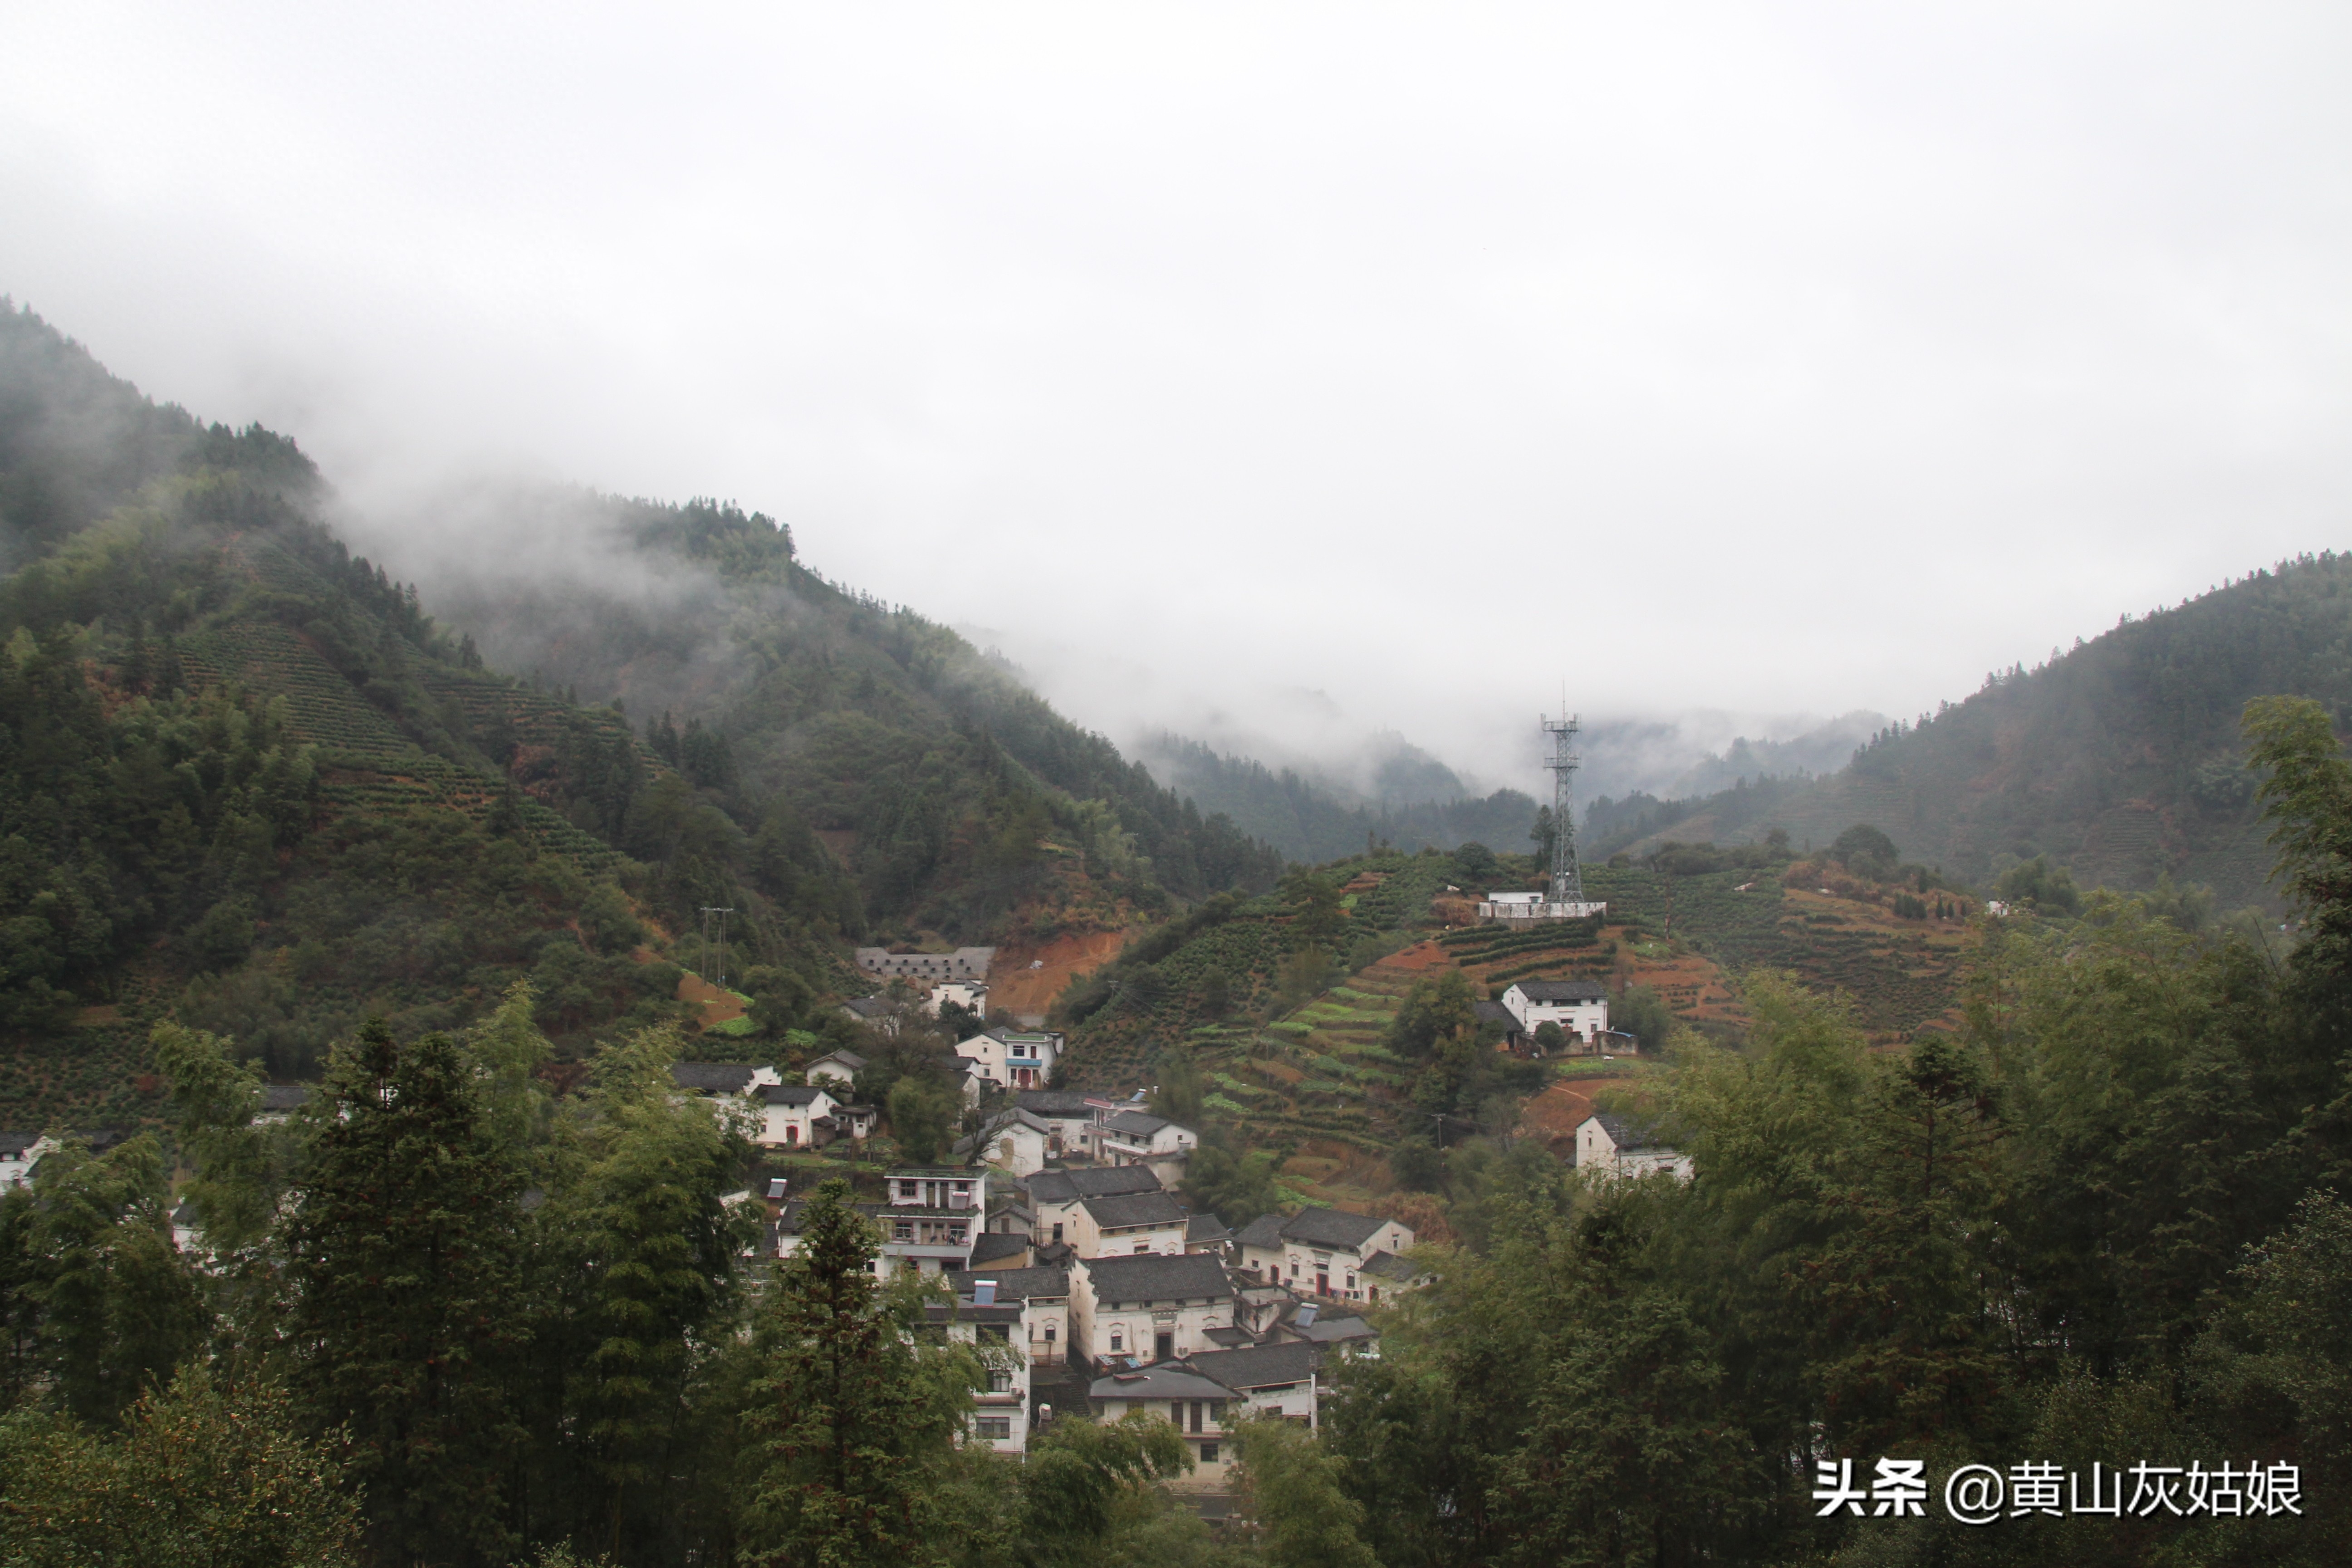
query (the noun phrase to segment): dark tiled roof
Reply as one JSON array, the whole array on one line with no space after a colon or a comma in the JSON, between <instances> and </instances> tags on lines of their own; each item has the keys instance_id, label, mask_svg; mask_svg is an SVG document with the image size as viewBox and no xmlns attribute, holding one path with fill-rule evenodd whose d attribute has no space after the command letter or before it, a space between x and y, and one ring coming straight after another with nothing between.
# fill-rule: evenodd
<instances>
[{"instance_id":1,"label":"dark tiled roof","mask_svg":"<svg viewBox=\"0 0 2352 1568\"><path fill-rule=\"evenodd\" d=\"M306 1105L312 1097L312 1088L307 1084L299 1083L284 1085L268 1085L264 1088L261 1108L263 1111L289 1111Z\"/></svg>"},{"instance_id":2,"label":"dark tiled roof","mask_svg":"<svg viewBox=\"0 0 2352 1568\"><path fill-rule=\"evenodd\" d=\"M1161 1226L1183 1223L1187 1214L1173 1197L1162 1191L1085 1198L1081 1205L1098 1227L1108 1229L1143 1226Z\"/></svg>"},{"instance_id":3,"label":"dark tiled roof","mask_svg":"<svg viewBox=\"0 0 2352 1568\"><path fill-rule=\"evenodd\" d=\"M1405 1259L1394 1254L1382 1251L1374 1253L1364 1260L1360 1272L1392 1280L1408 1281L1419 1276L1420 1269Z\"/></svg>"},{"instance_id":4,"label":"dark tiled roof","mask_svg":"<svg viewBox=\"0 0 2352 1568\"><path fill-rule=\"evenodd\" d=\"M1068 1288L1067 1271L1058 1268L1031 1267L1015 1268L978 1268L947 1273L951 1287L961 1295L970 1295L977 1279L995 1280L999 1302L1067 1297Z\"/></svg>"},{"instance_id":5,"label":"dark tiled roof","mask_svg":"<svg viewBox=\"0 0 2352 1568\"><path fill-rule=\"evenodd\" d=\"M938 1301L925 1305L926 1320L932 1323L942 1323L951 1321L970 1322L1006 1324L1016 1323L1021 1320L1023 1310L1019 1303L980 1305L960 1300L954 1307Z\"/></svg>"},{"instance_id":6,"label":"dark tiled roof","mask_svg":"<svg viewBox=\"0 0 2352 1568\"><path fill-rule=\"evenodd\" d=\"M745 1063L677 1062L673 1064L671 1070L674 1082L677 1088L707 1093L740 1093L750 1083L758 1067Z\"/></svg>"},{"instance_id":7,"label":"dark tiled roof","mask_svg":"<svg viewBox=\"0 0 2352 1568\"><path fill-rule=\"evenodd\" d=\"M1234 1235L1235 1246L1265 1248L1280 1248L1283 1240L1282 1230L1286 1216L1276 1213L1260 1216Z\"/></svg>"},{"instance_id":8,"label":"dark tiled roof","mask_svg":"<svg viewBox=\"0 0 2352 1568\"><path fill-rule=\"evenodd\" d=\"M1145 1165L1037 1172L1026 1179L1032 1202L1040 1205L1067 1205L1087 1197L1161 1191L1163 1187L1157 1174Z\"/></svg>"},{"instance_id":9,"label":"dark tiled roof","mask_svg":"<svg viewBox=\"0 0 2352 1568\"><path fill-rule=\"evenodd\" d=\"M1184 1362L1169 1362L1138 1372L1118 1373L1097 1379L1088 1386L1089 1398L1097 1400L1121 1399L1224 1399L1230 1388L1186 1369Z\"/></svg>"},{"instance_id":10,"label":"dark tiled roof","mask_svg":"<svg viewBox=\"0 0 2352 1568\"><path fill-rule=\"evenodd\" d=\"M1389 1222L1382 1218L1328 1208L1309 1208L1299 1211L1281 1226L1282 1238L1312 1246L1357 1248Z\"/></svg>"},{"instance_id":11,"label":"dark tiled roof","mask_svg":"<svg viewBox=\"0 0 2352 1568\"><path fill-rule=\"evenodd\" d=\"M1187 1243L1204 1242L1223 1242L1231 1240L1231 1234L1217 1215L1193 1215L1187 1219L1186 1238Z\"/></svg>"},{"instance_id":12,"label":"dark tiled roof","mask_svg":"<svg viewBox=\"0 0 2352 1568\"><path fill-rule=\"evenodd\" d=\"M1230 1299L1234 1289L1222 1262L1208 1253L1100 1258L1078 1264L1091 1282L1097 1301L1107 1304L1159 1300L1216 1300Z\"/></svg>"},{"instance_id":13,"label":"dark tiled roof","mask_svg":"<svg viewBox=\"0 0 2352 1568\"><path fill-rule=\"evenodd\" d=\"M983 1233L976 1239L971 1257L975 1268L984 1266L992 1259L1026 1257L1031 1246L1030 1238L1016 1233Z\"/></svg>"},{"instance_id":14,"label":"dark tiled roof","mask_svg":"<svg viewBox=\"0 0 2352 1568\"><path fill-rule=\"evenodd\" d=\"M1325 1318L1318 1316L1315 1321L1308 1325L1290 1324L1287 1330L1318 1345L1348 1341L1379 1338L1377 1331L1360 1316L1346 1315Z\"/></svg>"},{"instance_id":15,"label":"dark tiled roof","mask_svg":"<svg viewBox=\"0 0 2352 1568\"><path fill-rule=\"evenodd\" d=\"M867 1065L867 1059L856 1051L843 1048L827 1053L809 1063L812 1068L829 1062L836 1063L848 1068L854 1073ZM867 998L859 1001L869 1001L875 999Z\"/></svg>"},{"instance_id":16,"label":"dark tiled roof","mask_svg":"<svg viewBox=\"0 0 2352 1568\"><path fill-rule=\"evenodd\" d=\"M850 998L844 1001L842 1006L856 1016L866 1018L875 1018L882 1016L888 1012L888 1004L877 994L863 997Z\"/></svg>"},{"instance_id":17,"label":"dark tiled roof","mask_svg":"<svg viewBox=\"0 0 2352 1568\"><path fill-rule=\"evenodd\" d=\"M1662 1147L1653 1127L1628 1118L1602 1111L1595 1117L1621 1152L1633 1150Z\"/></svg>"},{"instance_id":18,"label":"dark tiled roof","mask_svg":"<svg viewBox=\"0 0 2352 1568\"><path fill-rule=\"evenodd\" d=\"M1302 1342L1291 1342L1197 1353L1185 1359L1185 1365L1234 1391L1265 1386L1305 1382L1321 1364L1323 1353L1318 1344Z\"/></svg>"},{"instance_id":19,"label":"dark tiled roof","mask_svg":"<svg viewBox=\"0 0 2352 1568\"><path fill-rule=\"evenodd\" d=\"M812 1104L821 1094L830 1100L829 1092L821 1087L803 1085L774 1085L763 1087L760 1096L765 1103L772 1105L806 1106Z\"/></svg>"},{"instance_id":20,"label":"dark tiled roof","mask_svg":"<svg viewBox=\"0 0 2352 1568\"><path fill-rule=\"evenodd\" d=\"M1478 1000L1474 1003L1474 1014L1481 1023L1493 1022L1516 1030L1519 1022L1507 1007L1496 1001Z\"/></svg>"},{"instance_id":21,"label":"dark tiled roof","mask_svg":"<svg viewBox=\"0 0 2352 1568\"><path fill-rule=\"evenodd\" d=\"M1168 1120L1141 1111L1125 1110L1112 1115L1103 1123L1105 1130L1136 1136L1147 1137L1171 1124Z\"/></svg>"},{"instance_id":22,"label":"dark tiled roof","mask_svg":"<svg viewBox=\"0 0 2352 1568\"><path fill-rule=\"evenodd\" d=\"M1528 1000L1542 1003L1568 1003L1601 1001L1607 998L1607 988L1599 982L1585 980L1564 981L1524 981L1517 983L1517 988Z\"/></svg>"},{"instance_id":23,"label":"dark tiled roof","mask_svg":"<svg viewBox=\"0 0 2352 1568\"><path fill-rule=\"evenodd\" d=\"M39 1140L41 1133L30 1131L0 1131L0 1155L19 1156Z\"/></svg>"},{"instance_id":24,"label":"dark tiled roof","mask_svg":"<svg viewBox=\"0 0 2352 1568\"><path fill-rule=\"evenodd\" d=\"M1066 1119L1075 1117L1091 1119L1092 1110L1084 1094L1071 1091L1032 1089L1020 1091L1016 1096L1016 1103L1022 1108L1039 1115Z\"/></svg>"}]
</instances>

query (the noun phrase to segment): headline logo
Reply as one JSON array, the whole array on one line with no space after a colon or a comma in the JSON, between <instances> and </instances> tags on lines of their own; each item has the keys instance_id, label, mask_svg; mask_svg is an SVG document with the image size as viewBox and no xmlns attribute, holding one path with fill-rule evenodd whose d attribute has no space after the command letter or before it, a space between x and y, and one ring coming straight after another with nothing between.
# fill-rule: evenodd
<instances>
[{"instance_id":1,"label":"headline logo","mask_svg":"<svg viewBox=\"0 0 2352 1568\"><path fill-rule=\"evenodd\" d=\"M2094 1462L2087 1477L2051 1463L2031 1462L2011 1466L2005 1473L1987 1464L1957 1467L1945 1480L1941 1498L1947 1514L1960 1524L1979 1526L2031 1514L2149 1518L2162 1512L2179 1518L2301 1516L2299 1467L2288 1464L2206 1467L2199 1460L2185 1468L2141 1462L2121 1470ZM1876 1459L1867 1490L1855 1483L1853 1459L1816 1461L1818 1518L1838 1515L1881 1517L1925 1517L1930 1489L1924 1459Z\"/></svg>"}]
</instances>

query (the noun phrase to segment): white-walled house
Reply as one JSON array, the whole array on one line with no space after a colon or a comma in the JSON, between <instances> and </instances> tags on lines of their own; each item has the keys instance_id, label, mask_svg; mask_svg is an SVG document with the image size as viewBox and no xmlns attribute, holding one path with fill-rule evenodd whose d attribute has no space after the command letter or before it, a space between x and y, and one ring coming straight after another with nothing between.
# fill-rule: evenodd
<instances>
[{"instance_id":1,"label":"white-walled house","mask_svg":"<svg viewBox=\"0 0 2352 1568\"><path fill-rule=\"evenodd\" d=\"M1326 1354L1323 1347L1300 1340L1193 1353L1184 1364L1234 1392L1241 1415L1275 1415L1315 1427L1319 1424L1319 1372Z\"/></svg>"},{"instance_id":2,"label":"white-walled house","mask_svg":"<svg viewBox=\"0 0 2352 1568\"><path fill-rule=\"evenodd\" d=\"M46 1154L58 1146L55 1142L40 1133L24 1131L20 1132L0 1132L0 1189L26 1184L32 1168Z\"/></svg>"},{"instance_id":3,"label":"white-walled house","mask_svg":"<svg viewBox=\"0 0 2352 1568\"><path fill-rule=\"evenodd\" d=\"M1530 1038L1544 1023L1554 1023L1587 1048L1596 1047L1601 1035L1608 1030L1608 994L1605 986L1595 980L1520 981L1505 990L1501 1002L1517 1022L1521 1032Z\"/></svg>"},{"instance_id":4,"label":"white-walled house","mask_svg":"<svg viewBox=\"0 0 2352 1568\"><path fill-rule=\"evenodd\" d=\"M856 1052L843 1047L815 1058L804 1070L804 1082L811 1086L838 1085L844 1088L854 1087L856 1077L867 1064L867 1058Z\"/></svg>"},{"instance_id":5,"label":"white-walled house","mask_svg":"<svg viewBox=\"0 0 2352 1568\"><path fill-rule=\"evenodd\" d=\"M756 1141L765 1146L819 1148L843 1129L835 1115L838 1103L825 1089L810 1086L770 1084L755 1091L750 1099L762 1121Z\"/></svg>"},{"instance_id":6,"label":"white-walled house","mask_svg":"<svg viewBox=\"0 0 2352 1568\"><path fill-rule=\"evenodd\" d=\"M1189 1215L1185 1208L1165 1191L1083 1196L1075 1206L1068 1239L1080 1258L1185 1253Z\"/></svg>"},{"instance_id":7,"label":"white-walled house","mask_svg":"<svg viewBox=\"0 0 2352 1568\"><path fill-rule=\"evenodd\" d=\"M1234 1238L1241 1266L1263 1280L1304 1294L1370 1303L1394 1294L1400 1282L1383 1262L1415 1244L1412 1229L1392 1220L1318 1206L1287 1216L1269 1214L1244 1228Z\"/></svg>"},{"instance_id":8,"label":"white-walled house","mask_svg":"<svg viewBox=\"0 0 2352 1568\"><path fill-rule=\"evenodd\" d=\"M306 1083L265 1085L261 1104L254 1118L256 1125L276 1125L287 1123L295 1112L310 1102L313 1091L311 1086Z\"/></svg>"},{"instance_id":9,"label":"white-walled house","mask_svg":"<svg viewBox=\"0 0 2352 1568\"><path fill-rule=\"evenodd\" d=\"M919 1274L945 1274L965 1270L985 1220L987 1171L983 1168L922 1167L892 1170L885 1179L886 1202L854 1205L881 1231L881 1247L875 1271L884 1280L905 1269ZM776 1224L774 1255L781 1258L796 1253L808 1199L788 1203Z\"/></svg>"},{"instance_id":10,"label":"white-walled house","mask_svg":"<svg viewBox=\"0 0 2352 1568\"><path fill-rule=\"evenodd\" d=\"M973 1390L973 1408L968 1419L967 1441L1006 1454L1024 1454L1030 1435L1031 1363L1019 1346L1024 1310L1021 1304L998 1302L992 1286L983 1281L960 1292L954 1304L934 1303L925 1308L927 1325L943 1330L948 1341L976 1345L988 1363L982 1384Z\"/></svg>"},{"instance_id":11,"label":"white-walled house","mask_svg":"<svg viewBox=\"0 0 2352 1568\"><path fill-rule=\"evenodd\" d=\"M1043 1170L1046 1161L1050 1138L1048 1123L1018 1107L992 1115L977 1133L956 1142L953 1153L976 1159L1019 1179Z\"/></svg>"},{"instance_id":12,"label":"white-walled house","mask_svg":"<svg viewBox=\"0 0 2352 1568\"><path fill-rule=\"evenodd\" d=\"M984 1019L986 1016L989 988L985 983L968 980L954 980L933 984L922 1006L924 1013L932 1017L939 1017L944 1006L954 1005Z\"/></svg>"},{"instance_id":13,"label":"white-walled house","mask_svg":"<svg viewBox=\"0 0 2352 1568\"><path fill-rule=\"evenodd\" d=\"M1098 1167L1034 1173L1027 1181L1033 1237L1041 1244L1066 1243L1076 1247L1080 1226L1079 1206L1086 1198L1164 1191L1157 1173L1146 1166L1118 1168Z\"/></svg>"},{"instance_id":14,"label":"white-walled house","mask_svg":"<svg viewBox=\"0 0 2352 1568\"><path fill-rule=\"evenodd\" d=\"M1073 1091L1046 1089L1016 1090L1014 1099L1019 1108L1040 1119L1048 1128L1047 1157L1055 1161L1076 1156L1094 1157L1097 1110L1087 1095Z\"/></svg>"},{"instance_id":15,"label":"white-walled house","mask_svg":"<svg viewBox=\"0 0 2352 1568\"><path fill-rule=\"evenodd\" d=\"M1005 1090L1044 1089L1049 1082L1064 1046L1065 1037L1057 1031L999 1028L987 1030L956 1046L956 1054L970 1063L972 1074L990 1088Z\"/></svg>"},{"instance_id":16,"label":"white-walled house","mask_svg":"<svg viewBox=\"0 0 2352 1568\"><path fill-rule=\"evenodd\" d=\"M1172 1491L1216 1494L1226 1492L1233 1458L1228 1409L1237 1402L1231 1389L1179 1362L1147 1368L1118 1371L1095 1380L1087 1390L1096 1420L1113 1423L1136 1411L1170 1419L1189 1446L1195 1465L1165 1482Z\"/></svg>"},{"instance_id":17,"label":"white-walled house","mask_svg":"<svg viewBox=\"0 0 2352 1568\"><path fill-rule=\"evenodd\" d=\"M959 1296L972 1296L982 1282L989 1283L997 1304L1018 1304L1024 1309L1023 1331L1018 1339L1026 1345L1025 1355L1034 1366L1061 1365L1068 1357L1071 1334L1069 1311L1070 1277L1063 1268L1044 1267L992 1268L978 1267L947 1276Z\"/></svg>"},{"instance_id":18,"label":"white-walled house","mask_svg":"<svg viewBox=\"0 0 2352 1568\"><path fill-rule=\"evenodd\" d=\"M1071 1329L1077 1353L1100 1361L1118 1357L1158 1363L1213 1347L1208 1330L1233 1327L1234 1289L1223 1263L1208 1254L1103 1257L1069 1266Z\"/></svg>"},{"instance_id":19,"label":"white-walled house","mask_svg":"<svg viewBox=\"0 0 2352 1568\"><path fill-rule=\"evenodd\" d=\"M1588 1118L1579 1125L1576 1134L1576 1167L1626 1177L1664 1171L1685 1182L1691 1178L1694 1164L1688 1156L1657 1140L1653 1128L1634 1119L1604 1112Z\"/></svg>"},{"instance_id":20,"label":"white-walled house","mask_svg":"<svg viewBox=\"0 0 2352 1568\"><path fill-rule=\"evenodd\" d=\"M1140 1110L1121 1110L1104 1118L1096 1131L1099 1158L1112 1165L1149 1165L1163 1183L1181 1181L1191 1152L1199 1146L1196 1131Z\"/></svg>"}]
</instances>

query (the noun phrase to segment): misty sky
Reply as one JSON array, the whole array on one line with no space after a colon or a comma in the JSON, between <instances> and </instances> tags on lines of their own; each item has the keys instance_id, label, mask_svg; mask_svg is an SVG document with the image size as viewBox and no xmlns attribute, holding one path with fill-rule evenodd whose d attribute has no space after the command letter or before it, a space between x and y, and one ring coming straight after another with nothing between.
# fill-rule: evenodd
<instances>
[{"instance_id":1,"label":"misty sky","mask_svg":"<svg viewBox=\"0 0 2352 1568\"><path fill-rule=\"evenodd\" d=\"M438 489L480 478L554 478L669 499L715 493L789 520L819 570L1001 643L1069 712L1121 738L1139 721L1246 733L1318 722L1395 728L1492 782L1527 782L1533 714L1569 696L1587 714L1916 712L2017 662L2285 554L2352 543L2352 10L2341 5L748 5L744 7L0 5L0 282L156 396L291 432L377 518L429 519Z\"/></svg>"}]
</instances>

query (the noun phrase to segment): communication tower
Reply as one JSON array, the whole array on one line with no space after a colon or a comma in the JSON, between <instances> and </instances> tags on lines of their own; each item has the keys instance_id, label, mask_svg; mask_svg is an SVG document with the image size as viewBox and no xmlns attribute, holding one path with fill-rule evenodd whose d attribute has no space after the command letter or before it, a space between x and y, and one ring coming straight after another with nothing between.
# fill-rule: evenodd
<instances>
[{"instance_id":1,"label":"communication tower","mask_svg":"<svg viewBox=\"0 0 2352 1568\"><path fill-rule=\"evenodd\" d=\"M1580 731L1580 718L1572 714L1558 720L1542 719L1542 727L1553 739L1553 754L1546 765L1554 773L1555 784L1552 815L1553 832L1550 873L1549 901L1555 904L1582 904L1585 900L1572 829L1572 775L1581 761L1575 745Z\"/></svg>"}]
</instances>

